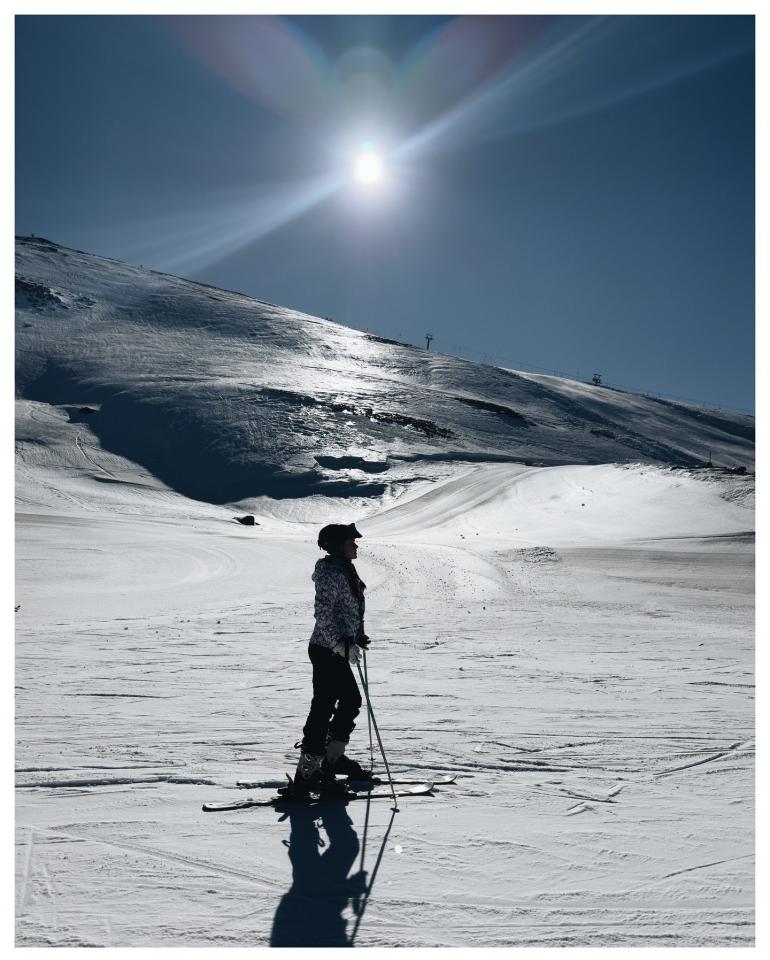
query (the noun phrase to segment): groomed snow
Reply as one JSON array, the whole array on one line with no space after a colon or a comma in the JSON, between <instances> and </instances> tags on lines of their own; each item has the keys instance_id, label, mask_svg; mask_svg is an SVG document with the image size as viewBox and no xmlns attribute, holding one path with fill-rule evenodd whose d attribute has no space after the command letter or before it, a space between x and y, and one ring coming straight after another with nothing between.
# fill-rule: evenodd
<instances>
[{"instance_id":1,"label":"groomed snow","mask_svg":"<svg viewBox=\"0 0 770 960\"><path fill-rule=\"evenodd\" d=\"M198 381L202 368L188 335L140 313L141 284L129 267L69 252L66 290L60 250L22 248L23 274L72 303L79 295L100 303L102 330L79 355L72 337L83 316L62 318L56 301L22 291L18 320L36 339L19 341L21 395L17 403L17 945L22 946L647 946L745 946L753 944L754 853L753 476L617 457L598 463L604 441L559 413L553 398L570 384L527 395L532 421L552 411L551 458L517 456L504 426L485 463L479 407L450 422L455 438L430 438L394 421L364 428L349 411L323 409L321 434L275 409L267 410L262 448L304 475L302 496L274 500L263 487L237 501L191 499L153 471L164 445L144 434L116 440L118 426L130 431L142 397L169 433L186 470L196 467L190 445L237 423L224 408L246 383L296 390L308 371L300 327L284 327L284 351L260 372L229 372L216 388ZM388 800L282 813L269 809L203 814L201 802L244 796L237 780L276 780L293 767L311 691L305 641L311 631L316 530L331 519L356 520L363 534L357 566L366 583L371 694L392 770L417 777L456 771L458 781L424 798L404 799L394 817ZM348 364L347 395L384 397L382 408L439 422L444 398L434 408L401 406L344 345L360 343L361 335L319 322L339 353L327 375ZM739 463L754 463L748 422L736 417L733 432L671 408L666 408L666 446L682 451L699 446L706 428ZM348 499L309 478L330 476L313 458L346 456L346 429L358 438L353 456L388 463L387 482L366 494L367 470L342 466ZM490 369L456 362L451 390L499 404L515 401L487 388ZM405 371L402 349L376 343L380 372L388 363L413 392L422 358ZM81 404L104 411L144 370L143 389L99 428ZM208 484L240 448L230 439L211 454ZM207 370L235 339L212 325ZM368 732L362 716L349 751L361 760L368 755ZM141 326L153 327L150 352L130 345ZM129 331L113 308L133 302ZM240 478L260 477L255 453ZM258 526L241 526L234 517L254 512ZM653 402L628 396L625 409Z\"/></svg>"}]
</instances>

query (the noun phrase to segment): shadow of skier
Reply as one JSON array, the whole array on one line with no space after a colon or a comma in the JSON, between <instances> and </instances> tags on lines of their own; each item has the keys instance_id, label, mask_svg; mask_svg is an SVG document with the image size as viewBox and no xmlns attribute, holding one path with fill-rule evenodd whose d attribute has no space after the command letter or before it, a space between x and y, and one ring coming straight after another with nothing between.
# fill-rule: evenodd
<instances>
[{"instance_id":1,"label":"shadow of skier","mask_svg":"<svg viewBox=\"0 0 770 960\"><path fill-rule=\"evenodd\" d=\"M354 912L358 913L360 897L366 892L366 872L360 870L348 876L360 849L359 841L346 807L343 803L332 802L314 807L297 804L290 805L286 814L290 821L291 831L288 849L293 872L292 886L282 898L274 917L270 945L276 947L352 947L352 938L347 935L347 921L341 914L352 901ZM321 822L328 839L328 844L322 839L316 820Z\"/></svg>"}]
</instances>

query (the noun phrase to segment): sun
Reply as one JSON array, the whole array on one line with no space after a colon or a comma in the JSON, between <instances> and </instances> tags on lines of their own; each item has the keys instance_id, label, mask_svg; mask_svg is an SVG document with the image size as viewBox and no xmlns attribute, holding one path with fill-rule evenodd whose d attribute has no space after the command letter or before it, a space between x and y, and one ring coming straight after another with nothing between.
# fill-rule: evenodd
<instances>
[{"instance_id":1,"label":"sun","mask_svg":"<svg viewBox=\"0 0 770 960\"><path fill-rule=\"evenodd\" d=\"M377 184L384 178L384 165L381 157L373 143L366 140L360 147L354 161L353 174L356 181L361 184L369 186Z\"/></svg>"}]
</instances>

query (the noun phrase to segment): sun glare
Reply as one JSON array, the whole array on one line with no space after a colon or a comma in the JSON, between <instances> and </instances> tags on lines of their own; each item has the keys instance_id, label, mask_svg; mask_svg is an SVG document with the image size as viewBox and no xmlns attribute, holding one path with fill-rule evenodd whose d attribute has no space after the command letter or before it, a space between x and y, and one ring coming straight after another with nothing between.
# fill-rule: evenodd
<instances>
[{"instance_id":1,"label":"sun glare","mask_svg":"<svg viewBox=\"0 0 770 960\"><path fill-rule=\"evenodd\" d=\"M372 144L366 142L361 147L355 159L354 166L354 176L357 182L366 185L372 185L381 181L384 171L382 159Z\"/></svg>"}]
</instances>

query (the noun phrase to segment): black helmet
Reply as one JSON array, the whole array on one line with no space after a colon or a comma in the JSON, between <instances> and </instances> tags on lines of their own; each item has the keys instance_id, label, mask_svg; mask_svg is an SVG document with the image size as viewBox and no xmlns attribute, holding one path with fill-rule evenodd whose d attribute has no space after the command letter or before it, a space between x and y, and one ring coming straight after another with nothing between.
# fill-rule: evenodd
<instances>
[{"instance_id":1,"label":"black helmet","mask_svg":"<svg viewBox=\"0 0 770 960\"><path fill-rule=\"evenodd\" d=\"M362 534L357 529L354 523L345 525L343 524L329 524L322 528L318 537L318 545L320 548L330 552L340 547L346 540L361 538Z\"/></svg>"}]
</instances>

